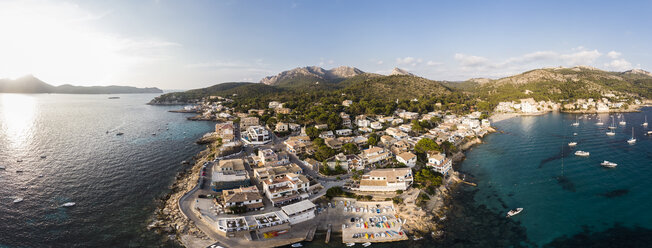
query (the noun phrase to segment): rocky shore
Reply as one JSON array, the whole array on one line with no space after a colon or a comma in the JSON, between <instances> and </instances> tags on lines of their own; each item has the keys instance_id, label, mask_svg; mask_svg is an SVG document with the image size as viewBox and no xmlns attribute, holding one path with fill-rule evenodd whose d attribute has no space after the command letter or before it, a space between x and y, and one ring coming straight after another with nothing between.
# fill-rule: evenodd
<instances>
[{"instance_id":1,"label":"rocky shore","mask_svg":"<svg viewBox=\"0 0 652 248\"><path fill-rule=\"evenodd\" d=\"M158 206L151 223L148 228L160 234L167 235L170 239L174 239L181 243L184 247L205 247L211 244L212 240L196 227L194 223L191 221L180 211L178 203L180 198L187 192L193 189L196 185L203 162L206 161L211 152L212 148L207 148L194 157L195 163L190 167L186 168L176 176L174 183L170 187L170 192L166 195L158 200Z\"/></svg>"}]
</instances>

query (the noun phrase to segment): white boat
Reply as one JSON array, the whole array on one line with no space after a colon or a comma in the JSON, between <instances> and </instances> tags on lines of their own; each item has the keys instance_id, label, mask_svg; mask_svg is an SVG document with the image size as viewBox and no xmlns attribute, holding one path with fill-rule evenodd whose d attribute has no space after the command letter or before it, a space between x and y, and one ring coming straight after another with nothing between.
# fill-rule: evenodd
<instances>
[{"instance_id":1,"label":"white boat","mask_svg":"<svg viewBox=\"0 0 652 248\"><path fill-rule=\"evenodd\" d=\"M290 246L292 247L300 247L304 246L300 243L295 243Z\"/></svg>"},{"instance_id":2,"label":"white boat","mask_svg":"<svg viewBox=\"0 0 652 248\"><path fill-rule=\"evenodd\" d=\"M62 203L62 207L71 207L76 205L76 203L74 202L68 202L63 204Z\"/></svg>"},{"instance_id":3,"label":"white boat","mask_svg":"<svg viewBox=\"0 0 652 248\"><path fill-rule=\"evenodd\" d=\"M18 197L12 202L15 203L19 203L23 201L25 199Z\"/></svg>"},{"instance_id":4,"label":"white boat","mask_svg":"<svg viewBox=\"0 0 652 248\"><path fill-rule=\"evenodd\" d=\"M363 247L367 247L371 245L371 243L369 242L364 243L362 245Z\"/></svg>"},{"instance_id":5,"label":"white boat","mask_svg":"<svg viewBox=\"0 0 652 248\"><path fill-rule=\"evenodd\" d=\"M590 153L585 151L576 151L575 154L577 156L582 156L586 157L590 155Z\"/></svg>"},{"instance_id":6,"label":"white boat","mask_svg":"<svg viewBox=\"0 0 652 248\"><path fill-rule=\"evenodd\" d=\"M577 145L577 142L571 142L567 144L569 145L567 146L572 146L570 147L575 146Z\"/></svg>"},{"instance_id":7,"label":"white boat","mask_svg":"<svg viewBox=\"0 0 652 248\"><path fill-rule=\"evenodd\" d=\"M579 123L576 115L576 122L572 123L572 126L579 126Z\"/></svg>"},{"instance_id":8,"label":"white boat","mask_svg":"<svg viewBox=\"0 0 652 248\"><path fill-rule=\"evenodd\" d=\"M642 126L647 127L648 126L647 117L648 116L645 116L645 120L643 124L642 125Z\"/></svg>"},{"instance_id":9,"label":"white boat","mask_svg":"<svg viewBox=\"0 0 652 248\"><path fill-rule=\"evenodd\" d=\"M632 126L632 137L628 140L627 141L628 144L635 144L637 140L636 139L634 136L634 129Z\"/></svg>"},{"instance_id":10,"label":"white boat","mask_svg":"<svg viewBox=\"0 0 652 248\"><path fill-rule=\"evenodd\" d=\"M623 121L622 119L619 123L619 125L625 126L623 125L626 125L626 122L623 117Z\"/></svg>"},{"instance_id":11,"label":"white boat","mask_svg":"<svg viewBox=\"0 0 652 248\"><path fill-rule=\"evenodd\" d=\"M355 243L351 242L347 243L346 244L347 247L351 247L355 245Z\"/></svg>"},{"instance_id":12,"label":"white boat","mask_svg":"<svg viewBox=\"0 0 652 248\"><path fill-rule=\"evenodd\" d=\"M604 124L601 120L602 119L598 117L598 122L595 124L601 126Z\"/></svg>"},{"instance_id":13,"label":"white boat","mask_svg":"<svg viewBox=\"0 0 652 248\"><path fill-rule=\"evenodd\" d=\"M575 136L579 135L577 133L573 133L574 137Z\"/></svg>"},{"instance_id":14,"label":"white boat","mask_svg":"<svg viewBox=\"0 0 652 248\"><path fill-rule=\"evenodd\" d=\"M613 130L616 128L614 122L615 122L613 118L613 116L611 116L612 120L612 125L609 127L610 131L605 134L609 136L614 136L615 134L615 132Z\"/></svg>"},{"instance_id":15,"label":"white boat","mask_svg":"<svg viewBox=\"0 0 652 248\"><path fill-rule=\"evenodd\" d=\"M511 210L507 213L506 217L509 218L522 212L523 210L523 208L518 208Z\"/></svg>"},{"instance_id":16,"label":"white boat","mask_svg":"<svg viewBox=\"0 0 652 248\"><path fill-rule=\"evenodd\" d=\"M600 164L603 166L609 168L613 168L617 166L617 164L606 160L605 160Z\"/></svg>"}]
</instances>

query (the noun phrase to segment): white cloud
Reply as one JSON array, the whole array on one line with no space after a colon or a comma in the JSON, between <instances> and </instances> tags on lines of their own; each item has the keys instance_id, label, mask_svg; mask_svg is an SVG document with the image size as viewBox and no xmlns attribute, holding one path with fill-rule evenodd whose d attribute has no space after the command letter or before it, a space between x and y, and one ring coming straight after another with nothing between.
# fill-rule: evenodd
<instances>
[{"instance_id":1,"label":"white cloud","mask_svg":"<svg viewBox=\"0 0 652 248\"><path fill-rule=\"evenodd\" d=\"M562 54L560 57L566 64L571 66L592 64L595 60L601 56L602 54L596 50L592 50L590 51L586 50L582 50L577 52L569 54Z\"/></svg>"},{"instance_id":2,"label":"white cloud","mask_svg":"<svg viewBox=\"0 0 652 248\"><path fill-rule=\"evenodd\" d=\"M615 59L608 63L605 63L604 65L605 67L618 71L625 71L631 69L632 69L632 64L624 59Z\"/></svg>"},{"instance_id":3,"label":"white cloud","mask_svg":"<svg viewBox=\"0 0 652 248\"><path fill-rule=\"evenodd\" d=\"M454 59L459 62L462 66L467 67L474 67L485 66L488 64L489 60L486 58L478 56L469 55L458 53L454 54Z\"/></svg>"},{"instance_id":4,"label":"white cloud","mask_svg":"<svg viewBox=\"0 0 652 248\"><path fill-rule=\"evenodd\" d=\"M385 62L383 60L379 60L375 63L378 65L381 65Z\"/></svg>"},{"instance_id":5,"label":"white cloud","mask_svg":"<svg viewBox=\"0 0 652 248\"><path fill-rule=\"evenodd\" d=\"M442 62L438 62L430 60L428 61L427 61L426 65L429 66L436 66L443 65L443 63Z\"/></svg>"},{"instance_id":6,"label":"white cloud","mask_svg":"<svg viewBox=\"0 0 652 248\"><path fill-rule=\"evenodd\" d=\"M616 59L620 57L623 54L615 51L609 51L611 52L607 53L607 57L611 58L612 59Z\"/></svg>"},{"instance_id":7,"label":"white cloud","mask_svg":"<svg viewBox=\"0 0 652 248\"><path fill-rule=\"evenodd\" d=\"M406 57L400 58L396 58L396 64L399 65L405 65L416 66L422 63L423 61L423 59L421 58L417 58L408 56Z\"/></svg>"}]
</instances>

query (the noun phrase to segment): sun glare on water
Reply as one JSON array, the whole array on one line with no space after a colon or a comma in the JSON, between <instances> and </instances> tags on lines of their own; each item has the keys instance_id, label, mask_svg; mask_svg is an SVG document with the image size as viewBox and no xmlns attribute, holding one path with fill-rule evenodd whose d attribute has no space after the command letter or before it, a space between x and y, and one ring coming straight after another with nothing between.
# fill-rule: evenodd
<instances>
[{"instance_id":1,"label":"sun glare on water","mask_svg":"<svg viewBox=\"0 0 652 248\"><path fill-rule=\"evenodd\" d=\"M33 96L20 94L0 94L0 132L4 133L0 136L6 136L9 148L25 148L33 132L29 131L34 127L34 123L36 112L36 103Z\"/></svg>"}]
</instances>

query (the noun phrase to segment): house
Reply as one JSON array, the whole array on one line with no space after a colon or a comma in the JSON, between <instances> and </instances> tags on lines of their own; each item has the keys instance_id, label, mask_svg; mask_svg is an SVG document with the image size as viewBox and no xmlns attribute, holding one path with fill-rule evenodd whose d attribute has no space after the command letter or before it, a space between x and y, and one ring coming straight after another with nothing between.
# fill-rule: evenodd
<instances>
[{"instance_id":1,"label":"house","mask_svg":"<svg viewBox=\"0 0 652 248\"><path fill-rule=\"evenodd\" d=\"M410 152L404 152L397 155L396 156L397 161L406 165L411 168L415 166L416 165L417 157L416 155Z\"/></svg>"},{"instance_id":2,"label":"house","mask_svg":"<svg viewBox=\"0 0 652 248\"><path fill-rule=\"evenodd\" d=\"M358 131L365 133L369 133L374 131L371 128L367 127L361 127L357 129L360 130Z\"/></svg>"},{"instance_id":3,"label":"house","mask_svg":"<svg viewBox=\"0 0 652 248\"><path fill-rule=\"evenodd\" d=\"M257 186L251 186L249 187L242 187L237 189L223 190L222 200L222 204L224 208L229 209L229 207L238 206L246 206L247 211L258 211L264 209L264 204L262 201L262 196L256 187Z\"/></svg>"},{"instance_id":4,"label":"house","mask_svg":"<svg viewBox=\"0 0 652 248\"><path fill-rule=\"evenodd\" d=\"M296 164L292 163L288 165L271 167L255 168L254 171L254 176L258 181L262 181L267 180L271 178L275 178L285 176L283 175L291 173L298 174L302 174L303 172L302 168Z\"/></svg>"},{"instance_id":5,"label":"house","mask_svg":"<svg viewBox=\"0 0 652 248\"><path fill-rule=\"evenodd\" d=\"M412 185L413 179L411 168L389 168L387 169L375 169L364 175L361 178L358 190L362 191L381 192L390 192L398 190L407 190Z\"/></svg>"},{"instance_id":6,"label":"house","mask_svg":"<svg viewBox=\"0 0 652 248\"><path fill-rule=\"evenodd\" d=\"M404 122L403 119L398 118L391 121L392 125L398 125L403 123Z\"/></svg>"},{"instance_id":7,"label":"house","mask_svg":"<svg viewBox=\"0 0 652 248\"><path fill-rule=\"evenodd\" d=\"M259 166L275 166L284 165L290 163L288 154L282 151L278 153L277 153L270 149L262 149L258 151L257 161Z\"/></svg>"},{"instance_id":8,"label":"house","mask_svg":"<svg viewBox=\"0 0 652 248\"><path fill-rule=\"evenodd\" d=\"M245 170L224 170L226 171L218 170L214 170L212 174L212 190L218 192L223 190L250 186L250 178Z\"/></svg>"},{"instance_id":9,"label":"house","mask_svg":"<svg viewBox=\"0 0 652 248\"><path fill-rule=\"evenodd\" d=\"M219 137L223 139L223 141L230 141L234 139L235 138L234 131L234 127L232 123L233 122L228 122L224 123L219 123L215 125L215 131Z\"/></svg>"},{"instance_id":10,"label":"house","mask_svg":"<svg viewBox=\"0 0 652 248\"><path fill-rule=\"evenodd\" d=\"M268 107L271 108L277 108L282 107L282 103L281 103L277 101L271 101L270 103L269 101Z\"/></svg>"},{"instance_id":11,"label":"house","mask_svg":"<svg viewBox=\"0 0 652 248\"><path fill-rule=\"evenodd\" d=\"M352 124L350 118L346 117L348 118L342 118L342 125L346 127L352 127Z\"/></svg>"},{"instance_id":12,"label":"house","mask_svg":"<svg viewBox=\"0 0 652 248\"><path fill-rule=\"evenodd\" d=\"M302 128L301 127L299 124L293 123L289 123L288 126L291 131L298 131Z\"/></svg>"},{"instance_id":13,"label":"house","mask_svg":"<svg viewBox=\"0 0 652 248\"><path fill-rule=\"evenodd\" d=\"M315 128L319 130L324 130L328 129L328 125L326 124L318 124L320 125L315 125Z\"/></svg>"},{"instance_id":14,"label":"house","mask_svg":"<svg viewBox=\"0 0 652 248\"><path fill-rule=\"evenodd\" d=\"M317 161L311 158L308 158L302 161L308 168L318 172L320 163Z\"/></svg>"},{"instance_id":15,"label":"house","mask_svg":"<svg viewBox=\"0 0 652 248\"><path fill-rule=\"evenodd\" d=\"M428 161L426 165L427 166L433 168L433 170L442 174L443 175L447 175L449 170L452 168L452 160L445 157L447 156L437 151L431 151L427 153L428 159Z\"/></svg>"},{"instance_id":16,"label":"house","mask_svg":"<svg viewBox=\"0 0 652 248\"><path fill-rule=\"evenodd\" d=\"M342 105L347 107L351 105L353 102L352 100L344 100L342 103Z\"/></svg>"},{"instance_id":17,"label":"house","mask_svg":"<svg viewBox=\"0 0 652 248\"><path fill-rule=\"evenodd\" d=\"M384 135L380 137L380 142L386 147L391 146L397 140L392 137L387 135Z\"/></svg>"},{"instance_id":18,"label":"house","mask_svg":"<svg viewBox=\"0 0 652 248\"><path fill-rule=\"evenodd\" d=\"M293 154L297 154L306 153L306 149L308 146L308 144L299 141L293 140L286 140L284 142L287 151Z\"/></svg>"},{"instance_id":19,"label":"house","mask_svg":"<svg viewBox=\"0 0 652 248\"><path fill-rule=\"evenodd\" d=\"M401 132L405 132L407 133L412 131L412 125L410 124L403 124L399 126L399 130L403 131Z\"/></svg>"},{"instance_id":20,"label":"house","mask_svg":"<svg viewBox=\"0 0 652 248\"><path fill-rule=\"evenodd\" d=\"M313 219L315 216L316 205L308 200L304 200L299 202L285 206L281 207L281 209L285 214L288 218L291 225L293 225Z\"/></svg>"},{"instance_id":21,"label":"house","mask_svg":"<svg viewBox=\"0 0 652 248\"><path fill-rule=\"evenodd\" d=\"M335 156L329 159L326 164L330 169L334 169L339 165L342 169L347 170L349 170L353 168L360 169L364 169L361 165L361 160L358 156L354 155L345 155L342 153L340 153Z\"/></svg>"},{"instance_id":22,"label":"house","mask_svg":"<svg viewBox=\"0 0 652 248\"><path fill-rule=\"evenodd\" d=\"M240 159L231 159L227 160L220 160L218 164L218 165L213 168L213 171L224 172L229 172L246 171L244 164L244 160Z\"/></svg>"},{"instance_id":23,"label":"house","mask_svg":"<svg viewBox=\"0 0 652 248\"><path fill-rule=\"evenodd\" d=\"M270 178L262 182L262 186L266 196L268 197L274 206L279 206L309 198L308 197L309 180L303 175L292 173L288 173L283 176L274 178Z\"/></svg>"},{"instance_id":24,"label":"house","mask_svg":"<svg viewBox=\"0 0 652 248\"><path fill-rule=\"evenodd\" d=\"M248 127L253 126L258 126L259 124L259 118L257 117L244 117L246 118L241 118L240 122L240 126L241 130L246 130Z\"/></svg>"},{"instance_id":25,"label":"house","mask_svg":"<svg viewBox=\"0 0 652 248\"><path fill-rule=\"evenodd\" d=\"M287 108L279 107L280 108L275 108L274 110L276 114L289 114L291 113L291 109Z\"/></svg>"},{"instance_id":26,"label":"house","mask_svg":"<svg viewBox=\"0 0 652 248\"><path fill-rule=\"evenodd\" d=\"M376 146L363 150L360 156L359 156L363 162L362 164L365 165L377 164L381 164L385 162L390 158L391 154L384 149Z\"/></svg>"},{"instance_id":27,"label":"house","mask_svg":"<svg viewBox=\"0 0 652 248\"><path fill-rule=\"evenodd\" d=\"M275 127L275 132L287 132L289 129L289 127L287 123L282 122L278 122Z\"/></svg>"},{"instance_id":28,"label":"house","mask_svg":"<svg viewBox=\"0 0 652 248\"><path fill-rule=\"evenodd\" d=\"M391 149L392 153L397 154L399 154L408 151L410 148L411 147L408 141L404 139L405 140L400 140L392 144Z\"/></svg>"},{"instance_id":29,"label":"house","mask_svg":"<svg viewBox=\"0 0 652 248\"><path fill-rule=\"evenodd\" d=\"M337 136L347 136L352 135L352 130L350 129L338 129L340 130L336 130L335 132Z\"/></svg>"},{"instance_id":30,"label":"house","mask_svg":"<svg viewBox=\"0 0 652 248\"><path fill-rule=\"evenodd\" d=\"M319 137L323 139L331 138L335 138L335 136L332 131L328 130L330 131L325 131L320 134Z\"/></svg>"},{"instance_id":31,"label":"house","mask_svg":"<svg viewBox=\"0 0 652 248\"><path fill-rule=\"evenodd\" d=\"M265 128L261 126L249 126L246 130L246 134L242 138L245 143L256 144L256 145L265 144L271 141L271 136L268 130Z\"/></svg>"},{"instance_id":32,"label":"house","mask_svg":"<svg viewBox=\"0 0 652 248\"><path fill-rule=\"evenodd\" d=\"M373 129L378 130L383 128L382 123L381 123L377 121L370 123L370 127Z\"/></svg>"},{"instance_id":33,"label":"house","mask_svg":"<svg viewBox=\"0 0 652 248\"><path fill-rule=\"evenodd\" d=\"M419 114L414 112L407 112L407 111L399 114L399 117L406 119L412 120L413 119L417 119L419 116Z\"/></svg>"},{"instance_id":34,"label":"house","mask_svg":"<svg viewBox=\"0 0 652 248\"><path fill-rule=\"evenodd\" d=\"M370 121L366 119L357 119L356 121L356 125L359 127L368 127L370 125Z\"/></svg>"},{"instance_id":35,"label":"house","mask_svg":"<svg viewBox=\"0 0 652 248\"><path fill-rule=\"evenodd\" d=\"M343 144L338 140L334 138L326 138L324 141L325 145L333 149L337 150L341 149Z\"/></svg>"},{"instance_id":36,"label":"house","mask_svg":"<svg viewBox=\"0 0 652 248\"><path fill-rule=\"evenodd\" d=\"M288 216L282 211L276 211L255 215L242 216L232 217L218 218L216 222L217 229L217 233L226 237L235 237L236 233L242 233L240 234L249 233L255 230L256 234L262 237L266 237L267 233L272 232L287 232L290 228L290 224Z\"/></svg>"}]
</instances>

